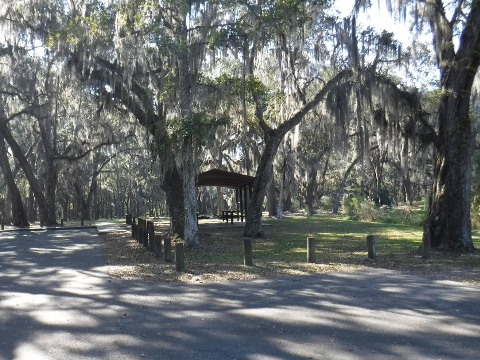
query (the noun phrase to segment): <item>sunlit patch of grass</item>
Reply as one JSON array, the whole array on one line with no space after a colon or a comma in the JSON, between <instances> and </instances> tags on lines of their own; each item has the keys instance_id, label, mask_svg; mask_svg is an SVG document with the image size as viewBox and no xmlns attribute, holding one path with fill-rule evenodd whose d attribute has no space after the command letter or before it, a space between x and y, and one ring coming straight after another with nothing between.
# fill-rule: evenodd
<instances>
[{"instance_id":1,"label":"sunlit patch of grass","mask_svg":"<svg viewBox=\"0 0 480 360\"><path fill-rule=\"evenodd\" d=\"M417 273L434 277L461 280L465 277L471 283L480 284L480 260L478 254L454 254L447 252L433 251L429 260L422 259L419 251L422 240L422 228L420 224L395 223L390 219L388 223L346 220L340 216L329 214L321 214L312 216L293 215L279 219L265 219L264 236L253 239L253 267L243 266L243 227L199 228L202 245L200 249L187 249L185 254L187 274L180 275L171 270L171 265L160 262L154 272L161 275L163 281L219 281L229 279L248 279L277 276L289 274L294 275L353 270L369 267L377 267ZM377 261L367 261L367 246L366 237L371 234L376 235ZM307 239L310 235L316 239L316 264L307 264ZM476 247L480 249L480 232L475 230L473 239ZM117 264L123 264L123 259L118 259ZM143 248L138 251L143 255Z\"/></svg>"},{"instance_id":2,"label":"sunlit patch of grass","mask_svg":"<svg viewBox=\"0 0 480 360\"><path fill-rule=\"evenodd\" d=\"M480 230L475 230L477 231L473 231L472 236L472 237L474 244L475 248L480 250Z\"/></svg>"}]
</instances>

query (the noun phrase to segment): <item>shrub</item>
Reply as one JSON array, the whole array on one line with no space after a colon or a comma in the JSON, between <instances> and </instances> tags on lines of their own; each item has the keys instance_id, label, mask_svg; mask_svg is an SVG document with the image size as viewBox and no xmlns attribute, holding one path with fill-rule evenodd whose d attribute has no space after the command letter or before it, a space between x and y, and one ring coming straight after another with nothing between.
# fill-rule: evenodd
<instances>
[{"instance_id":1,"label":"shrub","mask_svg":"<svg viewBox=\"0 0 480 360\"><path fill-rule=\"evenodd\" d=\"M383 212L382 211L373 201L369 200L363 200L359 205L357 212L357 216L358 220L367 221L378 221L382 220L383 216Z\"/></svg>"},{"instance_id":2,"label":"shrub","mask_svg":"<svg viewBox=\"0 0 480 360\"><path fill-rule=\"evenodd\" d=\"M378 221L383 219L384 215L384 211L377 206L372 200L365 199L359 196L353 197L345 197L343 201L343 212L348 219L360 220L365 221Z\"/></svg>"},{"instance_id":3,"label":"shrub","mask_svg":"<svg viewBox=\"0 0 480 360\"><path fill-rule=\"evenodd\" d=\"M350 197L346 197L343 199L342 210L342 211L346 217L346 218L351 219L355 219L356 217L355 203L354 198Z\"/></svg>"},{"instance_id":4,"label":"shrub","mask_svg":"<svg viewBox=\"0 0 480 360\"><path fill-rule=\"evenodd\" d=\"M321 199L320 205L323 210L330 211L333 207L333 201L332 197L328 196L323 196Z\"/></svg>"}]
</instances>

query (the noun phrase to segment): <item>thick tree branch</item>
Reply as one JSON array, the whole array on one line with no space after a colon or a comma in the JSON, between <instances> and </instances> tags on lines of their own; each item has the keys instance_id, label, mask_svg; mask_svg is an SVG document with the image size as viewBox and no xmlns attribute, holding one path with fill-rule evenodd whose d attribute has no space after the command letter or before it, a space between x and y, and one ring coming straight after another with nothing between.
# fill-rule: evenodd
<instances>
[{"instance_id":1,"label":"thick tree branch","mask_svg":"<svg viewBox=\"0 0 480 360\"><path fill-rule=\"evenodd\" d=\"M153 102L151 98L144 88L134 81L127 83L122 70L120 66L99 57L95 57L96 69L87 73L84 72L82 60L78 54L72 54L70 58L70 64L83 80L95 80L102 84L108 84L112 90L112 94L105 94L108 96L113 97L118 100L132 113L142 126L148 129L151 134L155 135L158 131L158 129L164 127L164 119L160 117L153 107Z\"/></svg>"},{"instance_id":2,"label":"thick tree branch","mask_svg":"<svg viewBox=\"0 0 480 360\"><path fill-rule=\"evenodd\" d=\"M88 149L81 153L77 155L68 155L66 154L54 156L55 161L56 160L65 160L71 162L79 160L83 158L92 152L105 146L116 145L117 145L123 142L129 138L135 136L133 135L127 135L124 139L120 140L114 140L114 139L102 142L89 149Z\"/></svg>"},{"instance_id":3,"label":"thick tree branch","mask_svg":"<svg viewBox=\"0 0 480 360\"><path fill-rule=\"evenodd\" d=\"M475 74L480 64L480 5L477 0L476 4L471 4L472 8L467 18L464 31L461 34L459 46L457 53L457 58L465 68L465 70Z\"/></svg>"},{"instance_id":4,"label":"thick tree branch","mask_svg":"<svg viewBox=\"0 0 480 360\"><path fill-rule=\"evenodd\" d=\"M350 70L344 70L338 73L323 86L311 100L306 103L303 107L290 117L290 119L281 124L275 131L283 135L280 136L284 136L287 132L300 123L306 114L317 106L324 98L334 87L340 83L349 79L354 73Z\"/></svg>"},{"instance_id":5,"label":"thick tree branch","mask_svg":"<svg viewBox=\"0 0 480 360\"><path fill-rule=\"evenodd\" d=\"M456 7L451 20L451 25L454 26L457 22L459 18L459 17L462 13L462 9L464 2L464 0L459 0Z\"/></svg>"},{"instance_id":6,"label":"thick tree branch","mask_svg":"<svg viewBox=\"0 0 480 360\"><path fill-rule=\"evenodd\" d=\"M455 58L455 51L453 41L453 30L452 25L447 18L443 4L441 0L426 0L427 7L429 14L430 25L433 35L433 42L436 53L437 62L442 74L445 72L447 66Z\"/></svg>"}]
</instances>

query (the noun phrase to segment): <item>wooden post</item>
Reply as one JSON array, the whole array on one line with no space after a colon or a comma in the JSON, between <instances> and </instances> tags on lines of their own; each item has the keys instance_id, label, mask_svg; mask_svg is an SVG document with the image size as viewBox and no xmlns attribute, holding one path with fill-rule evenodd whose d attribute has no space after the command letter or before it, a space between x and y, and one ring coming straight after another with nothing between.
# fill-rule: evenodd
<instances>
[{"instance_id":1,"label":"wooden post","mask_svg":"<svg viewBox=\"0 0 480 360\"><path fill-rule=\"evenodd\" d=\"M166 262L170 262L172 261L171 250L171 238L168 236L166 236L164 240L164 250L165 254L164 255L164 259Z\"/></svg>"},{"instance_id":2,"label":"wooden post","mask_svg":"<svg viewBox=\"0 0 480 360\"><path fill-rule=\"evenodd\" d=\"M376 236L372 235L368 235L367 238L368 257L368 259L370 259L374 260L377 258L376 247Z\"/></svg>"},{"instance_id":3,"label":"wooden post","mask_svg":"<svg viewBox=\"0 0 480 360\"><path fill-rule=\"evenodd\" d=\"M153 220L152 222L150 222L149 235L148 237L149 239L148 243L149 247L149 251L154 252L155 248L155 233Z\"/></svg>"},{"instance_id":4,"label":"wooden post","mask_svg":"<svg viewBox=\"0 0 480 360\"><path fill-rule=\"evenodd\" d=\"M244 213L245 219L247 214L248 205L251 189L252 188L248 187L244 188Z\"/></svg>"},{"instance_id":5,"label":"wooden post","mask_svg":"<svg viewBox=\"0 0 480 360\"><path fill-rule=\"evenodd\" d=\"M147 221L145 221L144 226L144 231L142 241L143 246L148 249L148 245L149 231L149 222Z\"/></svg>"},{"instance_id":6,"label":"wooden post","mask_svg":"<svg viewBox=\"0 0 480 360\"><path fill-rule=\"evenodd\" d=\"M150 226L150 221L147 220L146 223L146 229L143 244L146 249L149 250L149 239L151 224Z\"/></svg>"},{"instance_id":7,"label":"wooden post","mask_svg":"<svg viewBox=\"0 0 480 360\"><path fill-rule=\"evenodd\" d=\"M133 216L132 220L131 229L131 237L135 239L136 237L136 226L135 219Z\"/></svg>"},{"instance_id":8,"label":"wooden post","mask_svg":"<svg viewBox=\"0 0 480 360\"><path fill-rule=\"evenodd\" d=\"M154 249L155 257L157 258L161 258L162 252L162 236L158 234L155 234L154 237Z\"/></svg>"},{"instance_id":9,"label":"wooden post","mask_svg":"<svg viewBox=\"0 0 480 360\"><path fill-rule=\"evenodd\" d=\"M177 272L181 272L185 271L185 267L184 248L184 242L182 241L178 241L176 242L175 243L175 256L176 270Z\"/></svg>"},{"instance_id":10,"label":"wooden post","mask_svg":"<svg viewBox=\"0 0 480 360\"><path fill-rule=\"evenodd\" d=\"M244 210L243 205L243 188L241 187L237 190L239 191L238 204L239 207L238 208L240 217L240 221L243 222L243 214Z\"/></svg>"},{"instance_id":11,"label":"wooden post","mask_svg":"<svg viewBox=\"0 0 480 360\"><path fill-rule=\"evenodd\" d=\"M137 241L140 243L142 243L143 239L144 224L144 220L140 218L138 220L138 236Z\"/></svg>"},{"instance_id":12,"label":"wooden post","mask_svg":"<svg viewBox=\"0 0 480 360\"><path fill-rule=\"evenodd\" d=\"M247 266L253 266L253 254L252 239L250 238L244 238L244 265Z\"/></svg>"},{"instance_id":13,"label":"wooden post","mask_svg":"<svg viewBox=\"0 0 480 360\"><path fill-rule=\"evenodd\" d=\"M310 263L316 263L316 239L313 237L307 237L307 262Z\"/></svg>"},{"instance_id":14,"label":"wooden post","mask_svg":"<svg viewBox=\"0 0 480 360\"><path fill-rule=\"evenodd\" d=\"M144 233L143 235L144 229L144 220L141 218L139 218L138 221L138 237L137 239L138 243L142 244L143 242Z\"/></svg>"}]
</instances>

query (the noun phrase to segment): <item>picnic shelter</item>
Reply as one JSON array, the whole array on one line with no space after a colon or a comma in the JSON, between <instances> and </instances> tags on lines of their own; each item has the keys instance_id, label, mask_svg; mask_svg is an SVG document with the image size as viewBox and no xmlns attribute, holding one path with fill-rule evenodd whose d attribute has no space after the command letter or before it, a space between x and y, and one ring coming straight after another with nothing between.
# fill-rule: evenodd
<instances>
[{"instance_id":1,"label":"picnic shelter","mask_svg":"<svg viewBox=\"0 0 480 360\"><path fill-rule=\"evenodd\" d=\"M235 173L217 169L211 169L198 175L197 186L217 186L235 189L236 209L228 209L222 210L222 220L230 220L233 224L233 218L243 221L246 214L246 210L250 195L253 187L254 177L237 173Z\"/></svg>"}]
</instances>

